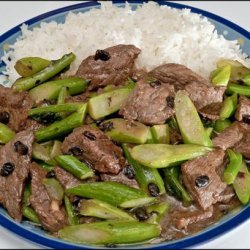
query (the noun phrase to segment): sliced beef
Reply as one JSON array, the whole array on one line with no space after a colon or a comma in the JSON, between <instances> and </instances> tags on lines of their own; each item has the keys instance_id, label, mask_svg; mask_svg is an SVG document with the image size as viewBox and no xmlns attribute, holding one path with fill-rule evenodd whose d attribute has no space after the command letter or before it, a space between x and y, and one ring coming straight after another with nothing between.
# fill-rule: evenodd
<instances>
[{"instance_id":1,"label":"sliced beef","mask_svg":"<svg viewBox=\"0 0 250 250\"><path fill-rule=\"evenodd\" d=\"M32 206L36 212L44 228L45 229L51 232L56 232L60 229L67 225L67 216L65 210L61 205L62 202L51 198L46 188L43 184L43 179L46 178L47 171L43 169L38 165L36 163L32 163L31 168L31 194L30 201Z\"/></svg>"},{"instance_id":2,"label":"sliced beef","mask_svg":"<svg viewBox=\"0 0 250 250\"><path fill-rule=\"evenodd\" d=\"M203 118L208 119L214 121L220 118L220 112L222 105L222 103L211 103L199 110L199 112L202 116Z\"/></svg>"},{"instance_id":3,"label":"sliced beef","mask_svg":"<svg viewBox=\"0 0 250 250\"><path fill-rule=\"evenodd\" d=\"M4 87L0 85L0 106L3 106L20 109L21 108L28 108L28 109L32 107L33 103L32 99L29 96L28 92L24 91L19 93L15 92L10 88Z\"/></svg>"},{"instance_id":4,"label":"sliced beef","mask_svg":"<svg viewBox=\"0 0 250 250\"><path fill-rule=\"evenodd\" d=\"M234 122L231 126L227 128L223 131L216 137L213 140L213 146L221 148L225 150L229 148L231 148L237 152L241 153L244 157L249 159L250 157L250 125L239 122Z\"/></svg>"},{"instance_id":5,"label":"sliced beef","mask_svg":"<svg viewBox=\"0 0 250 250\"><path fill-rule=\"evenodd\" d=\"M5 124L16 132L17 132L28 129L34 131L41 127L42 127L42 125L35 121L29 118L28 117L28 110L32 108L33 102L29 96L28 92L23 91L23 92L18 93L14 92L11 88L7 88L0 86L0 122L4 123Z\"/></svg>"},{"instance_id":6,"label":"sliced beef","mask_svg":"<svg viewBox=\"0 0 250 250\"><path fill-rule=\"evenodd\" d=\"M79 179L73 176L72 174L60 167L55 167L54 170L56 177L56 178L64 188L65 189L67 189L73 187L82 183Z\"/></svg>"},{"instance_id":7,"label":"sliced beef","mask_svg":"<svg viewBox=\"0 0 250 250\"><path fill-rule=\"evenodd\" d=\"M250 99L246 98L248 97L240 96L239 99L237 109L235 114L235 118L239 121L247 122L247 120L249 124L250 122Z\"/></svg>"},{"instance_id":8,"label":"sliced beef","mask_svg":"<svg viewBox=\"0 0 250 250\"><path fill-rule=\"evenodd\" d=\"M132 120L136 120L145 124L151 125L156 124L163 124L169 118L174 114L174 99L175 93L174 86L167 84L162 84L158 81L150 79L142 79L138 81L136 86L133 92L129 97L124 106L120 109L119 114L123 116L125 119Z\"/></svg>"},{"instance_id":9,"label":"sliced beef","mask_svg":"<svg viewBox=\"0 0 250 250\"><path fill-rule=\"evenodd\" d=\"M123 156L121 148L114 144L101 130L94 128L89 125L86 125L75 129L69 136L65 138L62 145L62 149L63 153L68 154L72 154L81 160L86 162L90 164L93 169L101 173L118 174L123 168L125 164L125 160Z\"/></svg>"},{"instance_id":10,"label":"sliced beef","mask_svg":"<svg viewBox=\"0 0 250 250\"><path fill-rule=\"evenodd\" d=\"M189 96L194 103L197 109L199 110L208 105L212 103L222 102L223 100L223 96L225 91L225 87L216 87L203 85L199 83L192 83L185 86L185 90L188 92Z\"/></svg>"},{"instance_id":11,"label":"sliced beef","mask_svg":"<svg viewBox=\"0 0 250 250\"><path fill-rule=\"evenodd\" d=\"M188 226L194 224L195 224L198 222L204 221L204 220L212 217L213 215L213 206L211 206L204 211L197 209L192 210L194 211L183 211L181 212L177 210L172 215L174 218L176 228L180 230L183 229L187 229Z\"/></svg>"},{"instance_id":12,"label":"sliced beef","mask_svg":"<svg viewBox=\"0 0 250 250\"><path fill-rule=\"evenodd\" d=\"M214 87L205 79L183 65L171 63L169 64L165 64L160 66L149 72L149 76L151 76L157 79L161 82L166 84L170 84L175 86L176 90L185 89L189 94L197 109L199 110L209 104L223 101L223 95L225 91L225 87Z\"/></svg>"},{"instance_id":13,"label":"sliced beef","mask_svg":"<svg viewBox=\"0 0 250 250\"><path fill-rule=\"evenodd\" d=\"M242 128L241 124L238 122L234 122L231 126L227 128L218 135L217 137L213 138L213 145L222 149L225 150L228 148L231 148L238 142L242 139L244 135L244 131Z\"/></svg>"},{"instance_id":14,"label":"sliced beef","mask_svg":"<svg viewBox=\"0 0 250 250\"><path fill-rule=\"evenodd\" d=\"M17 134L16 135L13 140L12 140L0 149L0 202L8 211L11 217L17 221L21 221L22 215L21 208L21 204L24 186L26 180L28 176L30 166L32 151L32 144L34 140L34 136L32 132L24 131Z\"/></svg>"},{"instance_id":15,"label":"sliced beef","mask_svg":"<svg viewBox=\"0 0 250 250\"><path fill-rule=\"evenodd\" d=\"M193 160L189 160L181 166L183 182L194 199L201 208L205 210L211 206L219 201L221 193L226 189L227 185L221 179L218 173L223 166L225 166L225 151L217 149L208 153L207 155L199 157Z\"/></svg>"},{"instance_id":16,"label":"sliced beef","mask_svg":"<svg viewBox=\"0 0 250 250\"><path fill-rule=\"evenodd\" d=\"M104 181L113 181L121 183L134 188L139 188L137 181L134 178L134 173L129 173L130 170L127 170L126 166L120 173L116 175L106 174L101 174L101 180Z\"/></svg>"},{"instance_id":17,"label":"sliced beef","mask_svg":"<svg viewBox=\"0 0 250 250\"><path fill-rule=\"evenodd\" d=\"M122 85L128 78L132 76L134 67L134 62L141 50L132 45L115 45L117 46L110 47L104 50L97 50L94 56L90 56L83 60L76 73L76 76L85 78L91 80L90 87L92 89L94 89L111 84L116 85Z\"/></svg>"}]
</instances>

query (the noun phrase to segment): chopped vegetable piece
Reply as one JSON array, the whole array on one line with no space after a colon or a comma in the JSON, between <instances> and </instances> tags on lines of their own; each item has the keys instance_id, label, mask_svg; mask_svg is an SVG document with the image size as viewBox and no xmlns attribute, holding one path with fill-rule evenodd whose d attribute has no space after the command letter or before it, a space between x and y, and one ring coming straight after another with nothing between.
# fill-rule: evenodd
<instances>
[{"instance_id":1,"label":"chopped vegetable piece","mask_svg":"<svg viewBox=\"0 0 250 250\"><path fill-rule=\"evenodd\" d=\"M229 83L227 88L227 92L232 93L236 93L240 95L243 95L247 97L250 97L250 86L246 86L233 83Z\"/></svg>"},{"instance_id":2,"label":"chopped vegetable piece","mask_svg":"<svg viewBox=\"0 0 250 250\"><path fill-rule=\"evenodd\" d=\"M231 67L230 65L227 65L220 67L216 69L216 70L212 72L211 77L211 82L216 86L227 86L228 83L230 79L231 71Z\"/></svg>"},{"instance_id":3,"label":"chopped vegetable piece","mask_svg":"<svg viewBox=\"0 0 250 250\"><path fill-rule=\"evenodd\" d=\"M5 144L7 143L14 138L15 134L16 133L9 128L9 127L2 123L0 123L0 144Z\"/></svg>"},{"instance_id":4,"label":"chopped vegetable piece","mask_svg":"<svg viewBox=\"0 0 250 250\"><path fill-rule=\"evenodd\" d=\"M131 92L132 92L133 88L131 85L129 85L122 87L93 97L89 99L88 105L88 111L91 117L96 120L102 118L115 112L118 111L127 99Z\"/></svg>"},{"instance_id":5,"label":"chopped vegetable piece","mask_svg":"<svg viewBox=\"0 0 250 250\"><path fill-rule=\"evenodd\" d=\"M25 186L23 195L22 204L25 208L25 206L30 206L30 201L31 189L31 185L29 181Z\"/></svg>"},{"instance_id":6,"label":"chopped vegetable piece","mask_svg":"<svg viewBox=\"0 0 250 250\"><path fill-rule=\"evenodd\" d=\"M36 140L39 142L44 141L55 139L70 132L75 128L81 125L82 125L86 112L86 104L84 104L78 111L63 119L59 121L55 122L47 127L39 129L35 133Z\"/></svg>"},{"instance_id":7,"label":"chopped vegetable piece","mask_svg":"<svg viewBox=\"0 0 250 250\"><path fill-rule=\"evenodd\" d=\"M46 99L47 100L56 100L59 96L60 92L62 88L66 88L68 93L71 95L73 95L81 93L85 90L88 84L88 82L82 78L72 77L73 78L69 78L58 80L50 81L42 84L34 88L29 91L29 94L33 101L38 102L40 102Z\"/></svg>"},{"instance_id":8,"label":"chopped vegetable piece","mask_svg":"<svg viewBox=\"0 0 250 250\"><path fill-rule=\"evenodd\" d=\"M61 148L62 144L60 141L56 140L55 140L52 147L50 151L50 155L51 159L52 159L57 156L62 154Z\"/></svg>"},{"instance_id":9,"label":"chopped vegetable piece","mask_svg":"<svg viewBox=\"0 0 250 250\"><path fill-rule=\"evenodd\" d=\"M42 83L51 78L60 72L68 66L74 61L75 57L74 53L70 53L65 55L61 58L55 61L49 65L49 66L33 75L28 77L17 79L14 84L12 88L17 92L21 91L28 90Z\"/></svg>"},{"instance_id":10,"label":"chopped vegetable piece","mask_svg":"<svg viewBox=\"0 0 250 250\"><path fill-rule=\"evenodd\" d=\"M19 59L17 62L16 62L14 67L19 75L23 77L27 77L33 75L38 72L42 70L48 66L51 62L52 61L43 58L37 57L27 57Z\"/></svg>"},{"instance_id":11,"label":"chopped vegetable piece","mask_svg":"<svg viewBox=\"0 0 250 250\"><path fill-rule=\"evenodd\" d=\"M106 221L104 222L99 222L66 227L62 229L58 232L59 237L66 240L78 243L106 244L123 244L137 242L145 241L159 236L161 231L160 225L146 223L142 222L124 221Z\"/></svg>"},{"instance_id":12,"label":"chopped vegetable piece","mask_svg":"<svg viewBox=\"0 0 250 250\"><path fill-rule=\"evenodd\" d=\"M208 127L206 128L205 129L205 130L208 136L211 137L213 131L213 127Z\"/></svg>"},{"instance_id":13,"label":"chopped vegetable piece","mask_svg":"<svg viewBox=\"0 0 250 250\"><path fill-rule=\"evenodd\" d=\"M234 150L229 149L228 148L227 153L229 157L229 163L224 171L223 178L224 176L224 180L228 185L233 184L234 181L241 167L242 163L242 155L239 153L232 151Z\"/></svg>"},{"instance_id":14,"label":"chopped vegetable piece","mask_svg":"<svg viewBox=\"0 0 250 250\"><path fill-rule=\"evenodd\" d=\"M219 133L223 131L224 129L228 127L232 124L230 120L229 119L225 119L223 120L220 119L216 120L214 127L215 131L219 132Z\"/></svg>"},{"instance_id":15,"label":"chopped vegetable piece","mask_svg":"<svg viewBox=\"0 0 250 250\"><path fill-rule=\"evenodd\" d=\"M84 105L83 103L68 103L66 104L62 104L52 105L35 108L29 110L28 115L32 117L33 116L38 116L45 113L56 113L64 111L67 112L74 112L76 111Z\"/></svg>"},{"instance_id":16,"label":"chopped vegetable piece","mask_svg":"<svg viewBox=\"0 0 250 250\"><path fill-rule=\"evenodd\" d=\"M238 97L236 93L232 95L233 96L228 97L223 101L221 110L220 111L220 117L221 119L225 119L231 117L234 113L237 107L237 103Z\"/></svg>"},{"instance_id":17,"label":"chopped vegetable piece","mask_svg":"<svg viewBox=\"0 0 250 250\"><path fill-rule=\"evenodd\" d=\"M241 79L242 79L242 77L248 73L250 73L250 69L249 69L246 67L241 63L235 60L228 60L222 59L217 62L217 67L219 68L227 66L231 66L231 72L230 81L237 81Z\"/></svg>"},{"instance_id":18,"label":"chopped vegetable piece","mask_svg":"<svg viewBox=\"0 0 250 250\"><path fill-rule=\"evenodd\" d=\"M105 202L93 199L89 199L91 200L82 200L80 204L79 212L81 215L88 216L92 216L104 219L113 220L131 220L131 221L135 220L132 215L131 215L124 211L120 209Z\"/></svg>"},{"instance_id":19,"label":"chopped vegetable piece","mask_svg":"<svg viewBox=\"0 0 250 250\"><path fill-rule=\"evenodd\" d=\"M250 72L247 74L242 79L243 82L246 85L250 86ZM250 71L250 70L249 70Z\"/></svg>"},{"instance_id":20,"label":"chopped vegetable piece","mask_svg":"<svg viewBox=\"0 0 250 250\"><path fill-rule=\"evenodd\" d=\"M145 143L148 137L149 129L150 128L141 123L133 121L129 121L119 118L113 118L115 119L111 119L104 122L100 125L100 128L104 127L104 132L114 140L119 142L132 143L136 143L141 144Z\"/></svg>"},{"instance_id":21,"label":"chopped vegetable piece","mask_svg":"<svg viewBox=\"0 0 250 250\"><path fill-rule=\"evenodd\" d=\"M32 153L32 157L35 159L43 161L48 164L50 165L54 165L57 163L51 158L50 153L50 148L47 148L43 146L42 145L37 143L33 143Z\"/></svg>"},{"instance_id":22,"label":"chopped vegetable piece","mask_svg":"<svg viewBox=\"0 0 250 250\"><path fill-rule=\"evenodd\" d=\"M78 225L79 223L79 219L77 215L74 210L73 206L70 201L68 197L65 194L64 198L64 202L66 210L68 217L69 226L70 225Z\"/></svg>"},{"instance_id":23,"label":"chopped vegetable piece","mask_svg":"<svg viewBox=\"0 0 250 250\"><path fill-rule=\"evenodd\" d=\"M47 178L43 179L43 184L46 188L50 197L55 200L61 201L63 199L64 191L61 185L56 179L52 178Z\"/></svg>"},{"instance_id":24,"label":"chopped vegetable piece","mask_svg":"<svg viewBox=\"0 0 250 250\"><path fill-rule=\"evenodd\" d=\"M193 103L186 92L184 91L178 91L175 98L175 104L176 116L179 128L183 139L185 144L196 144L206 146L212 146L212 142L205 130L202 123L197 111Z\"/></svg>"},{"instance_id":25,"label":"chopped vegetable piece","mask_svg":"<svg viewBox=\"0 0 250 250\"><path fill-rule=\"evenodd\" d=\"M154 169L146 167L140 164L133 159L130 153L128 146L125 144L122 145L125 156L129 163L133 168L135 172L135 178L140 186L144 192L148 193L151 197L153 195L157 196L166 193L163 180L159 173L157 169ZM158 188L159 192L155 194L155 192L152 193L152 190L148 189L150 184L154 184Z\"/></svg>"},{"instance_id":26,"label":"chopped vegetable piece","mask_svg":"<svg viewBox=\"0 0 250 250\"><path fill-rule=\"evenodd\" d=\"M191 204L192 200L191 196L189 194L179 180L179 167L175 166L175 167L163 169L164 175L164 180L166 184L166 186L169 186L174 196L176 196L179 200L183 201L184 204L188 206L189 205Z\"/></svg>"},{"instance_id":27,"label":"chopped vegetable piece","mask_svg":"<svg viewBox=\"0 0 250 250\"><path fill-rule=\"evenodd\" d=\"M69 87L65 86L64 86L60 89L57 100L57 104L64 104L66 99L70 94L69 91Z\"/></svg>"},{"instance_id":28,"label":"chopped vegetable piece","mask_svg":"<svg viewBox=\"0 0 250 250\"><path fill-rule=\"evenodd\" d=\"M152 204L156 202L158 200L154 197L146 197L144 198L140 198L134 199L127 201L124 202L119 205L120 207L125 208L129 208L140 207L146 205Z\"/></svg>"},{"instance_id":29,"label":"chopped vegetable piece","mask_svg":"<svg viewBox=\"0 0 250 250\"><path fill-rule=\"evenodd\" d=\"M40 167L44 169L49 172L53 170L54 168L54 166L52 166L42 161L36 161Z\"/></svg>"},{"instance_id":30,"label":"chopped vegetable piece","mask_svg":"<svg viewBox=\"0 0 250 250\"><path fill-rule=\"evenodd\" d=\"M233 186L236 193L239 199L242 203L242 204L246 204L249 202L250 196L250 174L248 169L244 161L243 161L240 169L237 176L234 181Z\"/></svg>"},{"instance_id":31,"label":"chopped vegetable piece","mask_svg":"<svg viewBox=\"0 0 250 250\"><path fill-rule=\"evenodd\" d=\"M117 182L112 182L109 181L105 182L100 182L86 183L75 186L66 190L66 193L71 194L77 195L81 197L97 199L102 201L107 202L115 206L117 206L126 201L147 197L147 195L143 192L135 188L133 188Z\"/></svg>"},{"instance_id":32,"label":"chopped vegetable piece","mask_svg":"<svg viewBox=\"0 0 250 250\"><path fill-rule=\"evenodd\" d=\"M94 172L86 165L75 157L71 155L59 155L55 157L56 162L63 168L71 173L75 176L80 179L84 179L95 176L94 175Z\"/></svg>"},{"instance_id":33,"label":"chopped vegetable piece","mask_svg":"<svg viewBox=\"0 0 250 250\"><path fill-rule=\"evenodd\" d=\"M30 220L31 221L38 224L42 224L41 223L36 213L33 208L26 206L24 208L23 206L22 212L23 216Z\"/></svg>"},{"instance_id":34,"label":"chopped vegetable piece","mask_svg":"<svg viewBox=\"0 0 250 250\"><path fill-rule=\"evenodd\" d=\"M212 150L211 148L198 145L188 144L177 145L157 144L145 144L136 146L131 150L131 154L134 159L140 163L148 167L155 168L162 168L174 165L186 160L192 159L205 154Z\"/></svg>"},{"instance_id":35,"label":"chopped vegetable piece","mask_svg":"<svg viewBox=\"0 0 250 250\"><path fill-rule=\"evenodd\" d=\"M158 224L165 214L169 211L170 207L170 205L166 202L162 202L158 203L151 205L147 207L146 208L147 213L151 215L149 219L145 222L149 223Z\"/></svg>"},{"instance_id":36,"label":"chopped vegetable piece","mask_svg":"<svg viewBox=\"0 0 250 250\"><path fill-rule=\"evenodd\" d=\"M167 144L169 144L170 137L169 136L169 128L168 124L163 124L161 125L155 125L150 128L153 137L154 143Z\"/></svg>"}]
</instances>

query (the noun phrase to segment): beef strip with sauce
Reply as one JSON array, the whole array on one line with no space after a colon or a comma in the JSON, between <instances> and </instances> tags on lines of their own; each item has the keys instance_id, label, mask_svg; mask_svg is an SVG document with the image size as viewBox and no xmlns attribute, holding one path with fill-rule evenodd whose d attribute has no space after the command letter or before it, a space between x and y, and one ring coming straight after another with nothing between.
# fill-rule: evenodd
<instances>
[{"instance_id":1,"label":"beef strip with sauce","mask_svg":"<svg viewBox=\"0 0 250 250\"><path fill-rule=\"evenodd\" d=\"M218 102L217 103L213 103L209 104L201 109L200 108L199 113L203 118L208 119L214 121L219 119L220 117L220 111L222 107L222 103Z\"/></svg>"},{"instance_id":2,"label":"beef strip with sauce","mask_svg":"<svg viewBox=\"0 0 250 250\"><path fill-rule=\"evenodd\" d=\"M115 85L122 85L128 78L132 76L134 67L134 62L141 50L133 45L115 45L117 46L110 47L103 50L97 50L95 55L90 56L83 60L78 69L76 73L76 76L91 80L89 87L89 89L97 89L97 88L112 84Z\"/></svg>"},{"instance_id":3,"label":"beef strip with sauce","mask_svg":"<svg viewBox=\"0 0 250 250\"><path fill-rule=\"evenodd\" d=\"M122 153L122 149L113 143L101 130L94 128L89 125L85 125L75 129L71 134L64 139L62 146L62 152L65 154L72 154L77 157L77 158L90 164L94 170L103 173L117 174L124 168L125 164L125 159Z\"/></svg>"},{"instance_id":4,"label":"beef strip with sauce","mask_svg":"<svg viewBox=\"0 0 250 250\"><path fill-rule=\"evenodd\" d=\"M186 90L194 103L197 109L199 110L211 103L222 102L223 100L223 95L225 91L225 87L213 87L208 81L191 70L183 65L171 63L165 64L158 67L147 74L157 79L162 83L174 85L176 90Z\"/></svg>"},{"instance_id":5,"label":"beef strip with sauce","mask_svg":"<svg viewBox=\"0 0 250 250\"><path fill-rule=\"evenodd\" d=\"M249 124L250 122L250 99L246 98L248 97L240 96L238 102L237 111L236 109L235 118L239 121L248 121Z\"/></svg>"},{"instance_id":6,"label":"beef strip with sauce","mask_svg":"<svg viewBox=\"0 0 250 250\"><path fill-rule=\"evenodd\" d=\"M59 201L51 198L46 188L43 184L43 179L46 178L47 171L43 169L37 164L33 162L30 169L31 175L31 194L30 201L32 206L36 212L44 228L45 229L51 232L56 232L62 228L67 225L67 216L65 210L62 205L62 201Z\"/></svg>"},{"instance_id":7,"label":"beef strip with sauce","mask_svg":"<svg viewBox=\"0 0 250 250\"><path fill-rule=\"evenodd\" d=\"M213 138L213 145L216 147L222 148L224 150L231 148L237 152L242 153L244 157L248 158L249 160L250 156L250 125L235 121L231 126L230 126L220 133L217 137Z\"/></svg>"},{"instance_id":8,"label":"beef strip with sauce","mask_svg":"<svg viewBox=\"0 0 250 250\"><path fill-rule=\"evenodd\" d=\"M28 177L31 160L32 150L32 144L34 140L34 134L30 131L23 131L16 134L14 138L4 146L0 150L0 202L8 211L11 217L12 217L17 221L21 221L22 217L21 205L22 197L26 179Z\"/></svg>"},{"instance_id":9,"label":"beef strip with sauce","mask_svg":"<svg viewBox=\"0 0 250 250\"><path fill-rule=\"evenodd\" d=\"M218 202L220 196L225 190L227 186L221 179L220 175L218 173L223 166L225 166L225 152L220 149L216 149L203 156L197 158L186 162L181 166L182 176L183 181L188 190L196 202L201 208L205 210L214 204Z\"/></svg>"},{"instance_id":10,"label":"beef strip with sauce","mask_svg":"<svg viewBox=\"0 0 250 250\"><path fill-rule=\"evenodd\" d=\"M10 88L6 88L0 85L0 122L4 123L5 124L9 127L16 132L23 131L21 130L29 129L34 131L42 127L42 125L28 117L28 111L32 108L33 104L33 102L29 96L28 92L24 91L20 93L16 93Z\"/></svg>"},{"instance_id":11,"label":"beef strip with sauce","mask_svg":"<svg viewBox=\"0 0 250 250\"><path fill-rule=\"evenodd\" d=\"M142 123L150 125L163 124L169 118L174 114L174 100L175 92L174 87L168 84L162 84L158 81L142 79L137 82L135 89L132 94L128 98L123 107L120 109L119 114L123 116L126 120L136 120Z\"/></svg>"}]
</instances>

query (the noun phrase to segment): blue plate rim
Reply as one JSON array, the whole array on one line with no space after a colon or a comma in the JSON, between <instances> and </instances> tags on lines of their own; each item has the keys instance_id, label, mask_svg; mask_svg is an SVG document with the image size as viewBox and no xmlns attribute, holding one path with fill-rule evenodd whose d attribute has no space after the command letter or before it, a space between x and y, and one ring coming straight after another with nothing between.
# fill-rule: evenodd
<instances>
[{"instance_id":1,"label":"blue plate rim","mask_svg":"<svg viewBox=\"0 0 250 250\"><path fill-rule=\"evenodd\" d=\"M212 229L207 231L201 232L190 237L181 239L181 241L172 242L164 242L159 244L151 245L141 248L162 249L171 249L176 248L180 249L197 245L203 243L221 235L235 228L249 219L250 210L250 206L248 205L238 214ZM57 238L48 238L25 228L21 224L14 221L12 219L0 214L0 225L21 237L27 240L42 246L50 247L60 249L72 249L73 246L76 249L94 249L90 246L78 245L73 243L62 241ZM53 10L34 17L23 22L4 33L0 37L0 43L16 33L20 31L20 26L24 23L28 25L31 25L51 16L65 12L76 10L80 8L97 7L101 5L96 1L90 1L71 5ZM156 1L157 3L178 9L188 8L194 13L200 14L206 17L221 23L231 28L250 40L250 33L246 30L238 25L224 18L210 12L194 7L182 4L165 1ZM127 3L134 4L141 4L149 1L136 1L131 0ZM113 0L113 4L124 4L126 1Z\"/></svg>"}]
</instances>

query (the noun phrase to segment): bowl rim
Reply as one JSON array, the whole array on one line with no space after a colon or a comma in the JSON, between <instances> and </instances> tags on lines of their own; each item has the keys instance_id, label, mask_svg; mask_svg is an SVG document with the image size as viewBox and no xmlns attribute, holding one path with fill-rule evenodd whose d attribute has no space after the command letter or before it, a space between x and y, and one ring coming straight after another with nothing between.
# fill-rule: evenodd
<instances>
[{"instance_id":1,"label":"bowl rim","mask_svg":"<svg viewBox=\"0 0 250 250\"><path fill-rule=\"evenodd\" d=\"M157 244L144 246L145 245L136 245L136 249L167 249L191 247L211 240L222 235L229 231L234 229L241 224L249 219L250 209L250 204L242 207L242 211L231 218L222 222L221 224L207 230L206 229L198 233L176 241L170 241L162 242ZM22 224L15 221L7 215L0 214L0 225L20 237L26 240L41 246L63 249L72 249L73 246L76 249L98 249L98 246L81 245L61 240L58 238L49 238L45 235L42 235L38 232L34 232L26 228L24 228ZM41 21L46 18L65 12L73 11L82 8L100 7L100 3L93 1L89 1L87 2L83 2L52 10L29 19L17 25L4 33L0 37L0 43L17 33L20 32L20 26L24 23L29 26ZM250 40L250 34L247 30L232 22L222 17L207 11L194 7L183 4L160 0L156 2L160 5L166 5L173 8L179 9L188 8L194 13L199 14L223 24L236 31L249 40ZM129 0L128 4L141 4L149 1ZM126 1L118 0L112 0L113 4L124 4ZM0 66L2 66L2 62L0 60ZM130 248L130 246L126 246L126 248Z\"/></svg>"}]
</instances>

